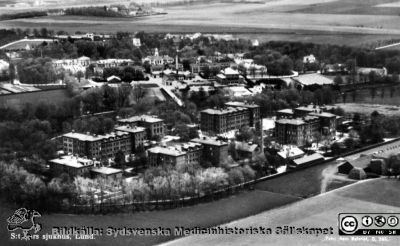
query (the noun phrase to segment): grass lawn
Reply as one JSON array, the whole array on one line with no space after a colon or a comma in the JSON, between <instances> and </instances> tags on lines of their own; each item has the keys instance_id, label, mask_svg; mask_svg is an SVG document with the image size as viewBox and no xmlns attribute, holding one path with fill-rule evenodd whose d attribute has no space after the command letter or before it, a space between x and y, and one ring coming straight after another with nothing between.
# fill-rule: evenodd
<instances>
[{"instance_id":1,"label":"grass lawn","mask_svg":"<svg viewBox=\"0 0 400 246\"><path fill-rule=\"evenodd\" d=\"M267 180L256 185L256 189L264 190L268 191L295 196L305 198L316 195L320 194L323 187L323 182L325 181L323 173L325 173L328 171L333 174L336 170L336 163L333 161L321 165L317 165L282 176L273 179ZM326 190L330 190L336 188L349 184L346 182L332 182L328 180Z\"/></svg>"},{"instance_id":2,"label":"grass lawn","mask_svg":"<svg viewBox=\"0 0 400 246\"><path fill-rule=\"evenodd\" d=\"M57 226L92 226L106 229L109 226L117 227L152 228L164 227L173 228L176 226L193 227L197 226L204 227L208 227L225 223L259 213L263 211L294 202L298 200L296 197L268 192L267 191L255 190L256 191L245 192L235 196L213 202L201 204L195 206L162 211L148 212L143 212L131 214L99 215L77 215L55 214L44 214L40 219L44 229L39 233L49 233L52 227ZM173 237L159 236L161 237L147 236L122 236L116 239L112 237L104 236L94 241L79 241L75 240L71 241L36 241L31 245L110 245L114 246L121 245L152 245L173 239ZM0 232L0 242L10 243L8 232L5 230L6 224L6 218L13 213L13 209L2 206L0 214L1 228L3 228ZM26 245L26 242L19 242L17 244Z\"/></svg>"}]
</instances>

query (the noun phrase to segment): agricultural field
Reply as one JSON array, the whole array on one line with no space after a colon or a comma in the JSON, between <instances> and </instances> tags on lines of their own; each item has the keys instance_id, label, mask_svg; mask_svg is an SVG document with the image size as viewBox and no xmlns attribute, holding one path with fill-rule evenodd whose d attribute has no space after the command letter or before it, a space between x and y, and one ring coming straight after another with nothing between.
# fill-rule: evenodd
<instances>
[{"instance_id":1,"label":"agricultural field","mask_svg":"<svg viewBox=\"0 0 400 246\"><path fill-rule=\"evenodd\" d=\"M369 115L374 111L376 111L381 114L389 116L400 116L400 108L399 106L391 105L373 104L361 103L337 103L339 104L335 104L335 106L343 108L343 110L347 113L358 113L362 114ZM399 104L398 100L396 104Z\"/></svg>"},{"instance_id":2,"label":"agricultural field","mask_svg":"<svg viewBox=\"0 0 400 246\"><path fill-rule=\"evenodd\" d=\"M115 30L124 31L173 32L234 33L243 36L250 35L263 41L276 40L288 40L325 43L323 42L352 45L359 45L371 42L400 38L400 28L397 24L400 20L400 8L378 7L376 5L394 2L394 0L374 1L316 0L299 1L291 0L267 0L254 3L245 2L231 3L220 3L213 1L207 4L201 3L162 7L169 14L156 16L123 19L117 18L107 18L56 16L27 19L10 20L0 22L0 26L10 28L35 28L44 27L56 30L65 30L71 32L79 31L114 32Z\"/></svg>"},{"instance_id":3,"label":"agricultural field","mask_svg":"<svg viewBox=\"0 0 400 246\"><path fill-rule=\"evenodd\" d=\"M379 179L363 181L345 187L337 190L314 197L296 202L287 206L275 209L253 216L227 224L225 226L243 228L263 226L273 228L286 225L300 227L304 226L312 228L321 227L333 227L333 235L326 236L304 235L278 235L274 233L270 235L197 235L184 238L164 244L170 246L190 245L194 246L199 245L234 245L264 245L267 241L269 245L293 245L293 241L298 245L349 245L349 242L339 240L337 226L339 213L358 213L362 212L367 213L382 213L399 212L400 201L400 197L396 195L400 187L400 181L396 179L384 179ZM351 241L351 245L381 245L382 242ZM393 237L386 237L389 239L383 245L398 245L398 240Z\"/></svg>"}]
</instances>

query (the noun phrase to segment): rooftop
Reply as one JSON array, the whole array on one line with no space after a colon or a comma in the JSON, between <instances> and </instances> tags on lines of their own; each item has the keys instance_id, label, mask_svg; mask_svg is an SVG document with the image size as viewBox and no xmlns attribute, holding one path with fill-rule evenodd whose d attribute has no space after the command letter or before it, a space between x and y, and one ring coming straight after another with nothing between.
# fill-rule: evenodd
<instances>
[{"instance_id":1,"label":"rooftop","mask_svg":"<svg viewBox=\"0 0 400 246\"><path fill-rule=\"evenodd\" d=\"M107 167L100 167L96 168L93 168L91 171L99 174L110 175L119 173L124 172L120 169L113 168Z\"/></svg>"},{"instance_id":2,"label":"rooftop","mask_svg":"<svg viewBox=\"0 0 400 246\"><path fill-rule=\"evenodd\" d=\"M108 134L103 135L89 134L79 133L75 132L71 132L63 135L65 137L76 139L82 141L98 141L110 138L122 136L130 134L126 132L116 131L117 132L112 132Z\"/></svg>"},{"instance_id":3,"label":"rooftop","mask_svg":"<svg viewBox=\"0 0 400 246\"><path fill-rule=\"evenodd\" d=\"M300 75L297 77L292 78L303 85L311 85L316 84L320 85L333 84L333 80L322 75L315 73L311 73L313 74L306 74Z\"/></svg>"},{"instance_id":4,"label":"rooftop","mask_svg":"<svg viewBox=\"0 0 400 246\"><path fill-rule=\"evenodd\" d=\"M281 124L297 125L302 125L306 123L301 119L280 119L276 121L276 123Z\"/></svg>"},{"instance_id":5,"label":"rooftop","mask_svg":"<svg viewBox=\"0 0 400 246\"><path fill-rule=\"evenodd\" d=\"M219 140L218 140L215 138L208 137L205 137L201 138L196 138L191 140L191 142L193 142L200 143L206 145L223 146L227 145L229 143Z\"/></svg>"},{"instance_id":6,"label":"rooftop","mask_svg":"<svg viewBox=\"0 0 400 246\"><path fill-rule=\"evenodd\" d=\"M119 63L126 63L133 62L133 60L129 59L101 59L103 60L98 60L94 62L97 64L104 64Z\"/></svg>"},{"instance_id":7,"label":"rooftop","mask_svg":"<svg viewBox=\"0 0 400 246\"><path fill-rule=\"evenodd\" d=\"M238 70L235 70L229 67L221 71L224 75L239 75L239 74Z\"/></svg>"},{"instance_id":8,"label":"rooftop","mask_svg":"<svg viewBox=\"0 0 400 246\"><path fill-rule=\"evenodd\" d=\"M190 148L197 148L201 147L201 144L192 142L188 142L188 143L179 144L171 146L165 147L161 146L157 146L149 149L148 151L155 154L160 154L172 156L180 156L185 155Z\"/></svg>"},{"instance_id":9,"label":"rooftop","mask_svg":"<svg viewBox=\"0 0 400 246\"><path fill-rule=\"evenodd\" d=\"M310 112L314 112L316 109L312 107L308 106L300 106L302 107L297 107L296 110L306 111Z\"/></svg>"},{"instance_id":10,"label":"rooftop","mask_svg":"<svg viewBox=\"0 0 400 246\"><path fill-rule=\"evenodd\" d=\"M121 126L115 127L116 132L117 131L120 131L132 133L145 132L146 129L143 127L136 126L132 127L128 125L123 125L125 126Z\"/></svg>"},{"instance_id":11,"label":"rooftop","mask_svg":"<svg viewBox=\"0 0 400 246\"><path fill-rule=\"evenodd\" d=\"M362 168L366 168L370 163L372 158L370 155L365 155L367 156L362 156L356 159L351 160L347 160L347 162L351 164L354 167Z\"/></svg>"},{"instance_id":12,"label":"rooftop","mask_svg":"<svg viewBox=\"0 0 400 246\"><path fill-rule=\"evenodd\" d=\"M230 106L237 107L254 108L259 108L259 105L252 103L244 102L233 101L225 103L225 105Z\"/></svg>"},{"instance_id":13,"label":"rooftop","mask_svg":"<svg viewBox=\"0 0 400 246\"><path fill-rule=\"evenodd\" d=\"M228 108L218 109L206 109L201 111L201 113L211 114L216 115L220 115L230 113L242 111L247 109L246 108L240 107L226 107Z\"/></svg>"},{"instance_id":14,"label":"rooftop","mask_svg":"<svg viewBox=\"0 0 400 246\"><path fill-rule=\"evenodd\" d=\"M50 162L57 164L71 167L76 168L81 168L87 166L92 166L94 165L94 161L89 159L78 157L71 155L60 156L59 158L50 160Z\"/></svg>"},{"instance_id":15,"label":"rooftop","mask_svg":"<svg viewBox=\"0 0 400 246\"><path fill-rule=\"evenodd\" d=\"M291 147L293 148L288 148L281 151L277 153L280 157L284 158L284 159L293 157L301 155L305 154L304 153L302 150L297 147Z\"/></svg>"},{"instance_id":16,"label":"rooftop","mask_svg":"<svg viewBox=\"0 0 400 246\"><path fill-rule=\"evenodd\" d=\"M306 156L304 156L304 157L293 160L293 162L297 165L299 165L306 164L306 163L318 160L324 160L324 158L321 154L316 153Z\"/></svg>"},{"instance_id":17,"label":"rooftop","mask_svg":"<svg viewBox=\"0 0 400 246\"><path fill-rule=\"evenodd\" d=\"M294 114L293 109L291 109L287 108L289 109L284 109L277 111L277 113L290 114Z\"/></svg>"},{"instance_id":18,"label":"rooftop","mask_svg":"<svg viewBox=\"0 0 400 246\"><path fill-rule=\"evenodd\" d=\"M139 116L134 116L127 118L123 119L119 119L118 122L123 123L132 123L141 121L144 122L151 123L162 122L165 120L156 117L154 116L146 115L143 115Z\"/></svg>"},{"instance_id":19,"label":"rooftop","mask_svg":"<svg viewBox=\"0 0 400 246\"><path fill-rule=\"evenodd\" d=\"M319 113L310 113L310 115L315 116L329 118L336 118L336 115L335 115L331 113L326 112L323 112Z\"/></svg>"},{"instance_id":20,"label":"rooftop","mask_svg":"<svg viewBox=\"0 0 400 246\"><path fill-rule=\"evenodd\" d=\"M107 82L112 81L110 80L115 80L122 81L120 80L122 79L117 76L113 75L109 77L107 77Z\"/></svg>"}]
</instances>

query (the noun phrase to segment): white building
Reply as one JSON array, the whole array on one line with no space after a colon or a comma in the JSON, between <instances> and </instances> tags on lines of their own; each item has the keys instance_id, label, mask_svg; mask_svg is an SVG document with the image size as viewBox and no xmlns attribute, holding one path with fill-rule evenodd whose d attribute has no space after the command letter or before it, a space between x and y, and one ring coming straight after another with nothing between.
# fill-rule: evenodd
<instances>
[{"instance_id":1,"label":"white building","mask_svg":"<svg viewBox=\"0 0 400 246\"><path fill-rule=\"evenodd\" d=\"M312 54L309 54L311 55L305 56L303 58L303 63L313 63L317 62L317 61L316 57Z\"/></svg>"},{"instance_id":2,"label":"white building","mask_svg":"<svg viewBox=\"0 0 400 246\"><path fill-rule=\"evenodd\" d=\"M166 55L162 56L160 56L157 48L156 48L153 56L148 56L142 60L143 64L145 62L149 62L150 65L157 66L161 66L166 64L170 64L174 63L175 59L171 57Z\"/></svg>"},{"instance_id":3,"label":"white building","mask_svg":"<svg viewBox=\"0 0 400 246\"><path fill-rule=\"evenodd\" d=\"M9 63L3 60L0 60L0 72L7 71L8 71L9 67Z\"/></svg>"},{"instance_id":4,"label":"white building","mask_svg":"<svg viewBox=\"0 0 400 246\"><path fill-rule=\"evenodd\" d=\"M80 71L83 72L85 72L87 67L90 65L91 61L89 57L83 56L76 59L71 59L53 60L52 63L55 69L63 69L70 72L75 74L76 73Z\"/></svg>"},{"instance_id":5,"label":"white building","mask_svg":"<svg viewBox=\"0 0 400 246\"><path fill-rule=\"evenodd\" d=\"M259 46L259 42L256 38L255 40L251 40L252 46L255 47Z\"/></svg>"},{"instance_id":6,"label":"white building","mask_svg":"<svg viewBox=\"0 0 400 246\"><path fill-rule=\"evenodd\" d=\"M141 40L138 38L132 38L133 45L136 47L141 47Z\"/></svg>"}]
</instances>

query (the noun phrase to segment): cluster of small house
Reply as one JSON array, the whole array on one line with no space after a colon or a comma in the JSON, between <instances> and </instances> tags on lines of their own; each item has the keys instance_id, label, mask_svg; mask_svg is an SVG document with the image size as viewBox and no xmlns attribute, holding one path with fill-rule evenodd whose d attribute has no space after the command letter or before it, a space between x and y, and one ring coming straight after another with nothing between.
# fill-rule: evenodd
<instances>
[{"instance_id":1,"label":"cluster of small house","mask_svg":"<svg viewBox=\"0 0 400 246\"><path fill-rule=\"evenodd\" d=\"M390 156L395 156L398 158L400 151L400 140L396 139L382 144L378 147L372 149L365 154L359 156L346 158L340 158L336 160L338 164L338 173L342 175L348 175L349 178L356 179L364 179L370 177L376 177L382 175L389 175L393 171L388 164Z\"/></svg>"}]
</instances>

